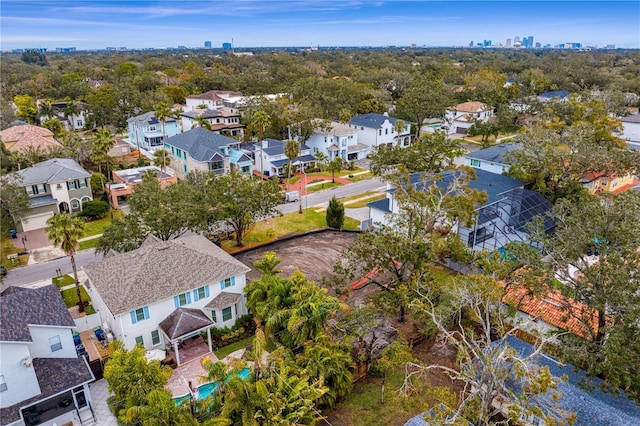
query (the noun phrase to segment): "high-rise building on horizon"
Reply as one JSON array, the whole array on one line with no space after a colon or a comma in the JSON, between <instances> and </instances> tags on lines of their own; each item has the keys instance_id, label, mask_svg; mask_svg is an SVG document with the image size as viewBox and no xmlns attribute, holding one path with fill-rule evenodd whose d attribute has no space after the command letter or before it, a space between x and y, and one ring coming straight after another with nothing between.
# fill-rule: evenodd
<instances>
[{"instance_id":1,"label":"high-rise building on horizon","mask_svg":"<svg viewBox=\"0 0 640 426\"><path fill-rule=\"evenodd\" d=\"M512 47L511 46L511 39L509 38L506 39L506 45L504 45L508 48Z\"/></svg>"},{"instance_id":2,"label":"high-rise building on horizon","mask_svg":"<svg viewBox=\"0 0 640 426\"><path fill-rule=\"evenodd\" d=\"M519 36L515 36L514 39L514 43L520 43L520 38Z\"/></svg>"},{"instance_id":3,"label":"high-rise building on horizon","mask_svg":"<svg viewBox=\"0 0 640 426\"><path fill-rule=\"evenodd\" d=\"M210 41L205 41L204 43L204 47L208 49L211 49L212 47L212 42Z\"/></svg>"},{"instance_id":4,"label":"high-rise building on horizon","mask_svg":"<svg viewBox=\"0 0 640 426\"><path fill-rule=\"evenodd\" d=\"M232 43L226 42L224 43L222 43L222 48L225 50L232 50Z\"/></svg>"}]
</instances>

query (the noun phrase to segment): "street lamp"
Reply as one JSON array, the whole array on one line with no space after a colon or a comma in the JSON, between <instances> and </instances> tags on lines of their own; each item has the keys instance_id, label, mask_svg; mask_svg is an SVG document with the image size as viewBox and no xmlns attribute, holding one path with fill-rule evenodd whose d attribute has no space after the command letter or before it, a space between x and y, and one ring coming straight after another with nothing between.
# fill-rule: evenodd
<instances>
[{"instance_id":1,"label":"street lamp","mask_svg":"<svg viewBox=\"0 0 640 426\"><path fill-rule=\"evenodd\" d=\"M24 250L24 251L28 250L26 248L26 237L23 236L22 238L22 242Z\"/></svg>"},{"instance_id":2,"label":"street lamp","mask_svg":"<svg viewBox=\"0 0 640 426\"><path fill-rule=\"evenodd\" d=\"M299 206L299 214L303 214L302 206L303 186L303 178L305 181L305 191L306 189L306 175L302 162L300 164L301 175L300 184Z\"/></svg>"}]
</instances>

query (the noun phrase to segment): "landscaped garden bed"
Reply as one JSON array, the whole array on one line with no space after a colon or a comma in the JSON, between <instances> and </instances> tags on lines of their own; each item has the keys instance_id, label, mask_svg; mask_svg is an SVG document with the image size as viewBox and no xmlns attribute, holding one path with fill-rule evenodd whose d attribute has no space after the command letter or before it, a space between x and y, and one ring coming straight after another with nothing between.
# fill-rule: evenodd
<instances>
[{"instance_id":1,"label":"landscaped garden bed","mask_svg":"<svg viewBox=\"0 0 640 426\"><path fill-rule=\"evenodd\" d=\"M67 307L67 308L71 308L78 305L78 300L76 288L75 287L60 291L61 293ZM85 304L85 314L90 315L96 313L95 309L93 307L90 303L91 299L84 287L81 286L80 288L82 299Z\"/></svg>"}]
</instances>

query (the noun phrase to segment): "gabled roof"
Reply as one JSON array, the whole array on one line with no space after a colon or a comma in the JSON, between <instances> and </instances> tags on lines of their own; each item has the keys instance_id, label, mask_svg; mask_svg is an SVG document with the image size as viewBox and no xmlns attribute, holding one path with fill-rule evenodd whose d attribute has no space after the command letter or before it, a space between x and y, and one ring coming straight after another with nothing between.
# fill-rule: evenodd
<instances>
[{"instance_id":1,"label":"gabled roof","mask_svg":"<svg viewBox=\"0 0 640 426\"><path fill-rule=\"evenodd\" d=\"M377 129L381 128L385 121L388 120L392 127L399 119L392 117L390 117L387 113L383 114L375 113L368 113L361 115L352 118L349 124L359 126ZM409 131L409 124L407 121L407 131Z\"/></svg>"},{"instance_id":2,"label":"gabled roof","mask_svg":"<svg viewBox=\"0 0 640 426\"><path fill-rule=\"evenodd\" d=\"M550 407L556 407L567 412L573 412L577 414L576 426L599 426L640 425L640 408L622 391L618 394L606 393L601 390L602 380L596 377L588 377L585 372L569 364L562 364L556 361L549 355L537 356L535 360L539 366L547 366L554 377L559 378L566 376L567 380L559 383L556 390L546 394L531 396L532 402ZM510 335L506 340L507 344L522 356L527 356L534 352L533 346ZM512 381L509 385L517 387L518 383ZM560 398L554 398L552 394L560 393Z\"/></svg>"},{"instance_id":3,"label":"gabled roof","mask_svg":"<svg viewBox=\"0 0 640 426\"><path fill-rule=\"evenodd\" d=\"M268 143L268 147L263 149L263 152L269 156L285 155L285 142L283 141L272 139L265 139ZM310 150L309 146L305 144L300 144L300 150L303 151Z\"/></svg>"},{"instance_id":4,"label":"gabled roof","mask_svg":"<svg viewBox=\"0 0 640 426\"><path fill-rule=\"evenodd\" d=\"M225 158L227 156L219 149L233 144L239 144L238 141L208 130L198 127L169 138L164 143L186 151L195 160L201 162L206 162L211 161L216 154Z\"/></svg>"},{"instance_id":5,"label":"gabled roof","mask_svg":"<svg viewBox=\"0 0 640 426\"><path fill-rule=\"evenodd\" d=\"M480 111L490 110L489 106L481 102L477 101L473 101L471 102L467 102L461 103L451 108L453 110L458 112L471 113L476 113Z\"/></svg>"},{"instance_id":6,"label":"gabled roof","mask_svg":"<svg viewBox=\"0 0 640 426\"><path fill-rule=\"evenodd\" d=\"M6 290L0 296L0 341L9 342L32 342L29 325L57 326L75 328L76 326L56 286L50 285L34 289Z\"/></svg>"},{"instance_id":7,"label":"gabled roof","mask_svg":"<svg viewBox=\"0 0 640 426\"><path fill-rule=\"evenodd\" d=\"M26 153L30 149L45 151L62 147L60 143L54 139L54 134L48 129L29 124L24 124L10 127L0 131L0 138L9 151Z\"/></svg>"},{"instance_id":8,"label":"gabled roof","mask_svg":"<svg viewBox=\"0 0 640 426\"><path fill-rule=\"evenodd\" d=\"M22 179L22 185L24 186L42 183L49 183L49 184L69 181L77 179L87 178L91 176L89 172L82 168L78 163L71 159L54 158L37 164L33 166L16 172Z\"/></svg>"},{"instance_id":9,"label":"gabled roof","mask_svg":"<svg viewBox=\"0 0 640 426\"><path fill-rule=\"evenodd\" d=\"M157 118L154 111L150 111L148 112L128 119L127 122L130 123L134 123L135 125L142 126L157 124L162 125L161 121ZM177 122L177 120L171 117L167 117L164 124L168 123Z\"/></svg>"},{"instance_id":10,"label":"gabled roof","mask_svg":"<svg viewBox=\"0 0 640 426\"><path fill-rule=\"evenodd\" d=\"M116 315L156 303L187 291L218 282L222 279L248 272L249 268L201 235L188 236L168 241L162 241L150 235L139 249L117 254L88 265L83 268L112 314Z\"/></svg>"},{"instance_id":11,"label":"gabled roof","mask_svg":"<svg viewBox=\"0 0 640 426\"><path fill-rule=\"evenodd\" d=\"M205 306L205 308L210 309L222 309L227 307L236 303L240 300L241 294L222 291Z\"/></svg>"},{"instance_id":12,"label":"gabled roof","mask_svg":"<svg viewBox=\"0 0 640 426\"><path fill-rule=\"evenodd\" d=\"M516 143L510 142L497 145L466 154L465 157L471 159L475 159L497 163L506 164L510 164L505 159L505 154L514 150L520 149L520 145Z\"/></svg>"},{"instance_id":13,"label":"gabled roof","mask_svg":"<svg viewBox=\"0 0 640 426\"><path fill-rule=\"evenodd\" d=\"M196 95L191 95L187 96L187 99L193 99L214 100L227 100L231 97L241 97L244 95L240 92L229 91L217 90L211 90L204 93Z\"/></svg>"}]
</instances>

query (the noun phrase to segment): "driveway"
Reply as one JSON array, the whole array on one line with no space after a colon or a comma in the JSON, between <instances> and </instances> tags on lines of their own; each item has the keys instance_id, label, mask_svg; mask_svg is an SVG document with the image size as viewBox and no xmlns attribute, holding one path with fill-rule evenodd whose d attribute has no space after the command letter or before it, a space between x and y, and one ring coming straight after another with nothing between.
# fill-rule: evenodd
<instances>
[{"instance_id":1,"label":"driveway","mask_svg":"<svg viewBox=\"0 0 640 426\"><path fill-rule=\"evenodd\" d=\"M13 245L17 248L29 250L37 249L53 245L49 239L47 234L44 229L31 230L33 231L21 232L17 234L17 238L12 240Z\"/></svg>"}]
</instances>

